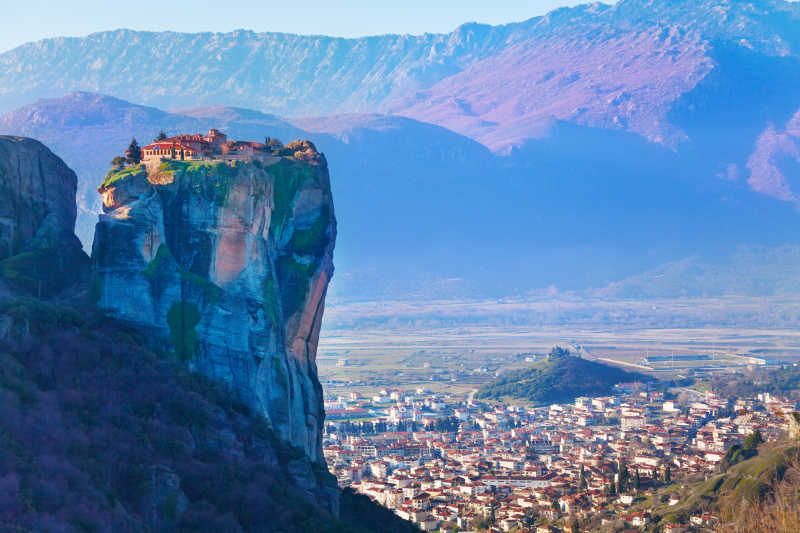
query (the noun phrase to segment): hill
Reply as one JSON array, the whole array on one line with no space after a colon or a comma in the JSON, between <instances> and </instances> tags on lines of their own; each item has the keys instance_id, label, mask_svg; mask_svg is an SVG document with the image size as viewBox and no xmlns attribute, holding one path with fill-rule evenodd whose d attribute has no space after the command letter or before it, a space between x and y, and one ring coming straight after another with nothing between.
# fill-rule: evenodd
<instances>
[{"instance_id":1,"label":"hill","mask_svg":"<svg viewBox=\"0 0 800 533\"><path fill-rule=\"evenodd\" d=\"M369 532L379 523L383 531L414 531L412 526L365 498L346 491L340 497L336 481L323 466L311 462L304 453L277 438L264 419L233 398L226 389L199 374L189 372L176 358L148 349L149 341L136 331L77 302L50 303L30 298L0 299L0 523L3 531L74 532L98 531L275 532L306 531Z\"/></svg>"},{"instance_id":2,"label":"hill","mask_svg":"<svg viewBox=\"0 0 800 533\"><path fill-rule=\"evenodd\" d=\"M746 397L755 395L759 393L768 393L776 395L783 395L795 398L800 397L800 367L795 364L785 364L779 367L748 369L731 376L719 376L712 378L711 385L714 391L721 395L729 397ZM756 356L765 354L755 353Z\"/></svg>"},{"instance_id":3,"label":"hill","mask_svg":"<svg viewBox=\"0 0 800 533\"><path fill-rule=\"evenodd\" d=\"M616 367L570 355L569 351L557 347L553 349L546 359L535 363L529 368L512 371L481 387L476 394L475 398L499 400L506 398L519 399L537 403L569 403L579 396L597 396L611 394L614 384L638 381L653 381L651 377L643 374L624 371Z\"/></svg>"},{"instance_id":4,"label":"hill","mask_svg":"<svg viewBox=\"0 0 800 533\"><path fill-rule=\"evenodd\" d=\"M651 508L656 523L688 523L691 516L709 512L719 517L723 523L718 526L718 531L746 531L751 532L796 531L800 521L800 508L797 497L797 489L800 484L800 471L799 467L800 447L792 437L781 441L758 445L759 439L752 434L744 442L729 449L719 471L705 480L679 486L673 485L656 494L652 501L666 501L669 495L677 495L681 502L673 507L663 503Z\"/></svg>"}]
</instances>

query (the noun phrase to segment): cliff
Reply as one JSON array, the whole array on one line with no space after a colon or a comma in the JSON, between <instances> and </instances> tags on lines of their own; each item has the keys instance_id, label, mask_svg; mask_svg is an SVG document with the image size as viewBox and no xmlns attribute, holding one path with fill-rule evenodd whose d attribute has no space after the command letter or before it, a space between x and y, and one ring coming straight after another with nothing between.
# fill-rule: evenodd
<instances>
[{"instance_id":1,"label":"cliff","mask_svg":"<svg viewBox=\"0 0 800 533\"><path fill-rule=\"evenodd\" d=\"M94 273L92 292L100 309L150 334L159 345L185 362L188 367L228 385L238 399L265 416L278 436L305 451L313 461L322 462L321 437L324 416L322 392L318 379L315 359L326 290L333 271L332 258L336 228L326 160L309 141L290 143L278 157L233 166L212 162L166 162L148 172L143 166L110 173L100 188L105 213L97 224L92 254Z\"/></svg>"},{"instance_id":2,"label":"cliff","mask_svg":"<svg viewBox=\"0 0 800 533\"><path fill-rule=\"evenodd\" d=\"M367 499L339 487L318 457L322 409L314 356L325 290L330 274L335 227L325 160L310 144L296 143L267 164L193 168L176 163L153 174L154 184L137 168L110 175L103 189L108 213L103 216L94 264L103 265L90 284L51 285L53 298L36 297L22 282L52 270L88 277L89 262L70 230L75 218L75 174L41 144L30 139L0 138L0 173L4 277L13 259L21 278L0 280L0 531L83 532L247 532L294 531L347 532L414 531L414 526ZM156 245L157 261L146 266L146 292L132 267L148 245ZM157 316L165 296L178 294L178 311ZM207 279L192 271L209 256ZM91 304L89 295L107 304L108 314ZM191 370L163 346L212 378ZM158 316L169 325L147 323ZM288 438L309 446L291 446ZM241 352L250 341L253 352Z\"/></svg>"},{"instance_id":3,"label":"cliff","mask_svg":"<svg viewBox=\"0 0 800 533\"><path fill-rule=\"evenodd\" d=\"M74 232L76 213L75 197L77 186L77 176L63 161L38 141L20 137L0 136L0 278L14 289L42 296L50 296L84 279L88 272L88 261Z\"/></svg>"}]
</instances>

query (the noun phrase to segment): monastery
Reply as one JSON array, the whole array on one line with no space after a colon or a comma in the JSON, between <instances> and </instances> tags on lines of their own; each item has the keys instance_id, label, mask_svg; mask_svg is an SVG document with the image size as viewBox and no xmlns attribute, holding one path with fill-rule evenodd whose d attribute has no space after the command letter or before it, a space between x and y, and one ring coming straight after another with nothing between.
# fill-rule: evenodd
<instances>
[{"instance_id":1,"label":"monastery","mask_svg":"<svg viewBox=\"0 0 800 533\"><path fill-rule=\"evenodd\" d=\"M180 160L218 160L227 162L238 161L249 161L255 159L262 159L271 154L271 148L262 143L247 141L229 141L225 134L216 129L211 129L206 135L200 134L183 134L157 141L142 148L142 161L146 164L155 163L165 159Z\"/></svg>"}]
</instances>

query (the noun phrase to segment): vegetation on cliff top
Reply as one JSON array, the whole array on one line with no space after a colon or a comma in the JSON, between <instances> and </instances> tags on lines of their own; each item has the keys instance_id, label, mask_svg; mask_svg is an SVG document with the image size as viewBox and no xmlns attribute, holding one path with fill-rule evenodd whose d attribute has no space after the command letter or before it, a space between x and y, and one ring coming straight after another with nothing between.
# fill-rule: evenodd
<instances>
[{"instance_id":1,"label":"vegetation on cliff top","mask_svg":"<svg viewBox=\"0 0 800 533\"><path fill-rule=\"evenodd\" d=\"M54 532L135 531L237 532L274 531L389 532L414 531L412 526L366 499L346 492L342 495L340 520L329 514L292 480L289 466L307 461L302 453L274 437L263 418L252 413L211 379L190 372L173 358L153 353L139 335L113 320L86 309L74 309L30 299L2 302L0 314L12 318L13 326L0 342L0 523L12 530ZM335 480L324 468L308 467L309 474L320 485L337 491Z\"/></svg>"},{"instance_id":2,"label":"vegetation on cliff top","mask_svg":"<svg viewBox=\"0 0 800 533\"><path fill-rule=\"evenodd\" d=\"M552 350L547 358L536 363L531 367L510 372L480 388L475 398L498 400L507 397L525 400L538 403L546 403L569 402L580 396L597 396L611 393L614 385L621 382L652 381L651 377L638 373L627 372L616 367L572 356L568 350L557 347Z\"/></svg>"},{"instance_id":3,"label":"vegetation on cliff top","mask_svg":"<svg viewBox=\"0 0 800 533\"><path fill-rule=\"evenodd\" d=\"M146 171L144 165L137 164L123 168L116 167L109 170L100 186L99 186L98 191L102 191L116 184L127 178L145 174Z\"/></svg>"}]
</instances>

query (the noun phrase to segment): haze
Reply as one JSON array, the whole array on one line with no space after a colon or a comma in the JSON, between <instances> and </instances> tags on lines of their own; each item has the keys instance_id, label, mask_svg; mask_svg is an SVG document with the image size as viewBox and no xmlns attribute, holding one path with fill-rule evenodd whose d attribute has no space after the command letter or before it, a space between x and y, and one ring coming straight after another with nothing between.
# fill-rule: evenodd
<instances>
[{"instance_id":1,"label":"haze","mask_svg":"<svg viewBox=\"0 0 800 533\"><path fill-rule=\"evenodd\" d=\"M365 0L348 0L333 2L310 0L302 4L303 16L298 16L298 4L286 2L263 2L252 0L237 1L235 9L218 9L219 4L208 0L164 2L145 0L125 9L109 9L108 3L98 0L86 0L64 3L35 0L23 4L17 3L3 11L14 15L0 19L0 53L27 42L58 36L80 36L99 31L121 28L155 31L195 32L200 31L224 32L243 28L261 32L265 31L350 37L391 33L411 34L448 32L468 21L496 24L518 21L543 14L555 8L580 4L575 0L511 0L500 3L488 3L477 0L439 1L410 0L400 3L393 3Z\"/></svg>"}]
</instances>

